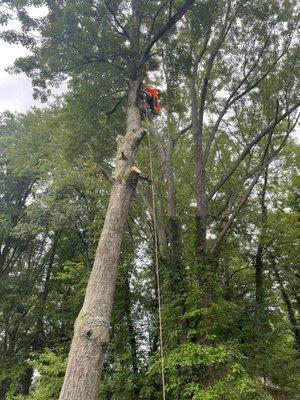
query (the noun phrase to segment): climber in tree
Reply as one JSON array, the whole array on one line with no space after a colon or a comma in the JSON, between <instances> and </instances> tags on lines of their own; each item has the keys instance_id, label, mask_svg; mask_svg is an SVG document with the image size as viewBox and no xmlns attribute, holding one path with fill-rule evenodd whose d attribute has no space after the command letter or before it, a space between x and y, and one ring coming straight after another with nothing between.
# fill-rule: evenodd
<instances>
[{"instance_id":1,"label":"climber in tree","mask_svg":"<svg viewBox=\"0 0 300 400\"><path fill-rule=\"evenodd\" d=\"M146 111L147 113L151 113L152 116L156 116L160 114L161 107L160 102L160 94L159 90L151 86L143 84L141 90L141 98L144 102L146 106Z\"/></svg>"}]
</instances>

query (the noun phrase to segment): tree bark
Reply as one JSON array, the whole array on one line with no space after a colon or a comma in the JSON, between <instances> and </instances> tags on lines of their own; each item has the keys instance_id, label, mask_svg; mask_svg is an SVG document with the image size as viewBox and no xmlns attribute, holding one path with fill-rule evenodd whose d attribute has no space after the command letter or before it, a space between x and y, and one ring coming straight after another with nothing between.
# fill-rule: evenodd
<instances>
[{"instance_id":1,"label":"tree bark","mask_svg":"<svg viewBox=\"0 0 300 400\"><path fill-rule=\"evenodd\" d=\"M264 266L263 259L264 243L266 231L267 213L267 208L265 202L266 193L268 181L268 168L266 168L264 175L264 181L262 189L260 201L261 213L261 229L257 251L255 259L255 282L256 286L255 307L255 328L254 336L257 342L261 336L262 330L263 319L264 309L264 301L263 278Z\"/></svg>"},{"instance_id":2,"label":"tree bark","mask_svg":"<svg viewBox=\"0 0 300 400\"><path fill-rule=\"evenodd\" d=\"M0 400L4 400L6 399L6 395L9 385L8 381L5 379L1 381L0 382Z\"/></svg>"},{"instance_id":3,"label":"tree bark","mask_svg":"<svg viewBox=\"0 0 300 400\"><path fill-rule=\"evenodd\" d=\"M129 272L127 270L124 285L124 297L125 295L124 303L129 335L129 341L131 350L132 364L132 370L134 374L134 381L133 394L135 399L138 400L140 397L140 389L138 383L138 375L139 371L138 366L138 354L137 350L136 334L132 315L131 306L131 300L129 276Z\"/></svg>"},{"instance_id":4,"label":"tree bark","mask_svg":"<svg viewBox=\"0 0 300 400\"><path fill-rule=\"evenodd\" d=\"M168 118L168 139L166 151L165 166L167 189L167 195L168 203L167 201L168 221L168 229L170 248L170 261L172 277L170 282L171 288L175 294L178 290L182 294L184 275L182 269L182 251L179 230L179 225L177 215L176 195L174 177L172 162L173 145L172 144L172 136L170 132L170 118Z\"/></svg>"},{"instance_id":5,"label":"tree bark","mask_svg":"<svg viewBox=\"0 0 300 400\"><path fill-rule=\"evenodd\" d=\"M131 168L140 142L145 132L141 125L140 111L137 107L137 98L142 78L138 78L130 83L127 113L127 128L125 136L119 138L118 143L115 177L107 212L86 293L84 303L75 323L74 334L69 355L66 373L59 400L97 400L101 374L109 337L110 320L116 281L117 267L120 254L124 228L127 219L130 202L139 178L139 172Z\"/></svg>"},{"instance_id":6,"label":"tree bark","mask_svg":"<svg viewBox=\"0 0 300 400\"><path fill-rule=\"evenodd\" d=\"M184 15L193 4L195 0L186 0L182 6L177 10L149 41L141 52L140 47L141 27L142 21L141 2L137 0L131 0L132 15L131 48L134 58L131 64L128 97L126 134L118 138L117 155L114 182L106 215L85 297L84 303L75 323L74 334L69 354L66 374L59 400L97 400L102 367L108 342L112 306L116 280L117 267L119 259L125 223L127 219L130 202L139 178L139 171L132 168L134 160L139 144L145 133L142 127L140 112L137 106L137 101L143 76L144 67L153 47ZM140 53L138 65L136 61L136 53Z\"/></svg>"},{"instance_id":7,"label":"tree bark","mask_svg":"<svg viewBox=\"0 0 300 400\"><path fill-rule=\"evenodd\" d=\"M295 345L296 349L300 352L300 330L299 325L300 327L299 321L297 321L297 317L295 312L291 301L287 291L284 286L282 278L280 274L275 265L275 260L272 260L273 267L274 273L278 283L279 283L281 295L284 302L287 310L290 323L291 324L291 328L294 334L295 340Z\"/></svg>"},{"instance_id":8,"label":"tree bark","mask_svg":"<svg viewBox=\"0 0 300 400\"><path fill-rule=\"evenodd\" d=\"M33 368L29 368L31 367L27 368L21 380L21 393L24 397L25 396L29 395L30 391L31 383L32 381L33 371L34 373Z\"/></svg>"},{"instance_id":9,"label":"tree bark","mask_svg":"<svg viewBox=\"0 0 300 400\"><path fill-rule=\"evenodd\" d=\"M197 241L196 245L198 256L199 254L200 259L204 260L206 256L207 235L207 197L205 187L205 163L203 149L203 140L202 136L203 124L203 115L201 119L198 115L197 99L196 90L196 77L197 67L196 67L192 74L190 86L192 121L194 136L195 159L196 173L196 201L197 205L196 228L196 235ZM201 112L204 105L204 99L202 99L201 106Z\"/></svg>"}]
</instances>

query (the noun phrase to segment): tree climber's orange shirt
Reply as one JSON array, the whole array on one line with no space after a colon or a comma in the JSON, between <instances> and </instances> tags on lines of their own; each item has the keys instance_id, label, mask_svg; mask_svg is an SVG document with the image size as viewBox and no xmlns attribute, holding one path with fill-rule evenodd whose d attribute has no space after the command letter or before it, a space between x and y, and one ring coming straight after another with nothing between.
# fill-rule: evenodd
<instances>
[{"instance_id":1,"label":"tree climber's orange shirt","mask_svg":"<svg viewBox=\"0 0 300 400\"><path fill-rule=\"evenodd\" d=\"M149 93L155 98L159 99L160 97L159 92L154 88L150 86L147 86L145 90Z\"/></svg>"}]
</instances>

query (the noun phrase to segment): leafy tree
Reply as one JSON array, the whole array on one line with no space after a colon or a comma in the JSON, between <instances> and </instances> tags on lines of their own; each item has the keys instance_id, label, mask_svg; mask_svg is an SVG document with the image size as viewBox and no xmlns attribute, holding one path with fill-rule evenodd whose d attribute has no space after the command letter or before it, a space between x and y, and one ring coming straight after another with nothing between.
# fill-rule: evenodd
<instances>
[{"instance_id":1,"label":"leafy tree","mask_svg":"<svg viewBox=\"0 0 300 400\"><path fill-rule=\"evenodd\" d=\"M14 70L27 72L35 87L35 95L45 98L50 87L67 78L68 90L52 107L45 110L32 110L25 115L3 114L1 121L1 256L0 313L1 399L51 399L59 396L76 318L75 334L61 398L161 399L158 293L155 265L155 235L158 239L166 392L174 399L269 399L278 397L297 398L299 390L299 337L298 254L296 250L298 204L297 147L290 137L297 123L298 92L295 30L297 19L295 2L194 1L111 1L52 2L2 1L15 12L22 24L22 32L6 31L2 35L7 41L24 43L32 52L31 56L17 60ZM149 81L161 85L164 110L161 117L151 121L140 121L139 89L147 71ZM141 141L147 130L150 137L155 181L150 182L149 149L147 141ZM46 6L47 15L34 19L28 10L31 5ZM99 378L109 331L110 339L100 385ZM152 207L151 183L155 189L155 211ZM13 14L3 12L1 20L4 24ZM134 159L143 173L132 167ZM97 251L98 236L102 227L100 246ZM89 371L85 380L81 367ZM88 282L87 298L81 310ZM81 357L88 348L89 358ZM154 211L158 222L153 227ZM71 379L75 366L77 376Z\"/></svg>"}]
</instances>

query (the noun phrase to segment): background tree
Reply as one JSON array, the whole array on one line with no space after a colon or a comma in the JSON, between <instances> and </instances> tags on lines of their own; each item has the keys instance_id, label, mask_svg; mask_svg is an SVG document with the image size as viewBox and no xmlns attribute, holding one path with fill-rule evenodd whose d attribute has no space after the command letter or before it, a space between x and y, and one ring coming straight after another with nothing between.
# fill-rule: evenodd
<instances>
[{"instance_id":1,"label":"background tree","mask_svg":"<svg viewBox=\"0 0 300 400\"><path fill-rule=\"evenodd\" d=\"M25 2L3 2L14 8L23 24L22 34L8 31L2 35L9 41L20 40L32 49L32 57L16 61L16 68L27 71L36 85L36 95L45 96L50 85L68 77L69 86L66 94L47 110L34 110L26 115L3 115L1 123L3 226L0 231L5 244L9 242L8 260L14 257L1 282L0 320L1 372L1 395L3 399L18 398L35 400L59 398L69 346L73 335L72 326L81 307L96 251L99 230L103 226L111 190L115 194L134 194L128 217L121 207L124 237L119 270L114 272L117 282L111 324L106 319L105 332L110 328L111 338L100 387L100 397L106 399L161 399L160 365L157 309L158 299L154 260L154 232L149 179L141 180L137 189L127 187L134 151L127 142L143 136L145 126L151 135L161 278L166 387L169 396L178 399L269 399L278 396L296 397L299 391L297 338L298 333L297 256L295 249L297 206L297 147L290 136L297 121L296 111L298 104L297 61L294 35L296 12L294 3L195 2L193 10L169 30L186 8L184 2L100 2L50 3L48 16L32 20ZM154 84L161 83L164 109L162 116L142 127L137 106L139 84L145 72ZM144 140L135 159L145 175L149 172L149 148ZM82 340L86 343L97 341L85 323ZM108 317L112 305L94 297L96 306L104 306ZM18 200L31 181L32 185L24 203ZM127 116L130 128L124 139L117 136L123 132ZM114 250L111 229L107 236L110 251ZM106 283L91 276L91 283ZM119 174L124 168L126 177L123 181ZM155 50L147 54L158 38ZM128 90L130 105L125 109ZM94 396L99 388L95 379ZM115 148L116 138L118 142L117 159Z\"/></svg>"}]
</instances>

